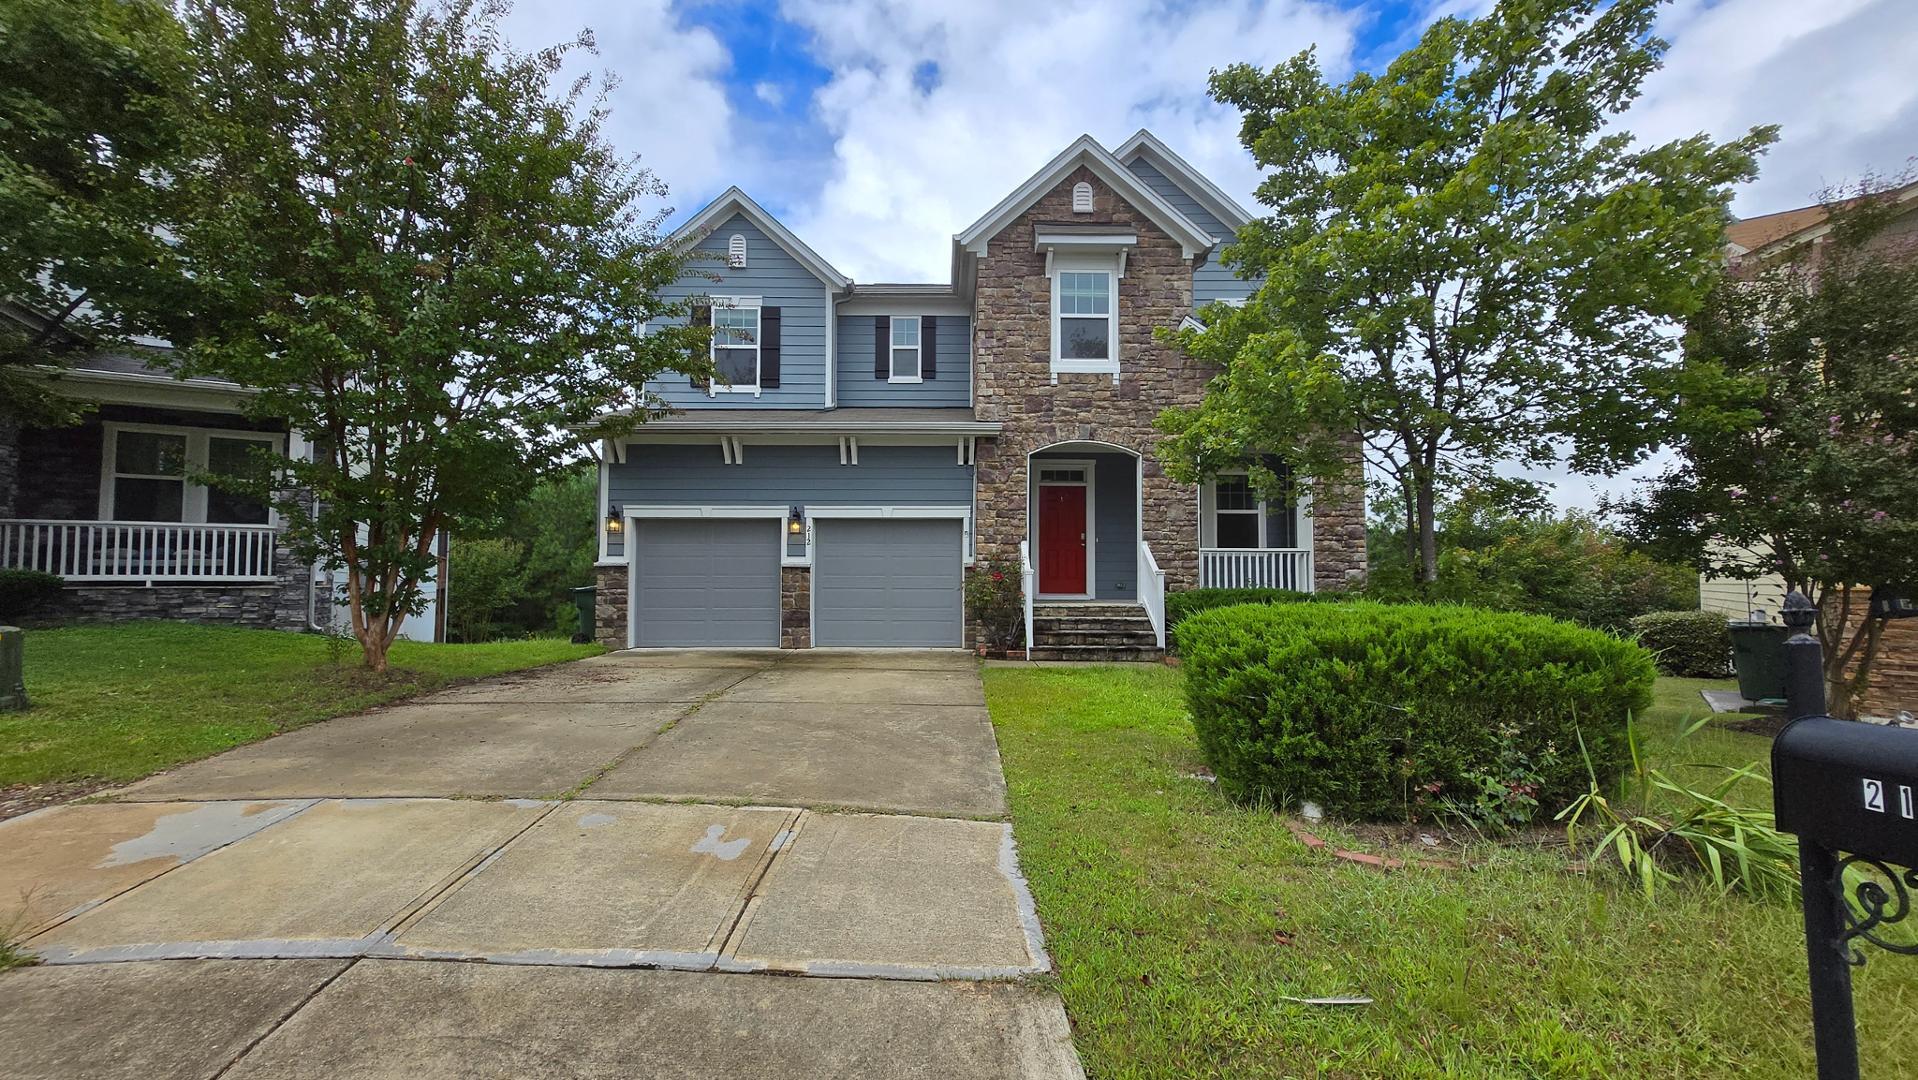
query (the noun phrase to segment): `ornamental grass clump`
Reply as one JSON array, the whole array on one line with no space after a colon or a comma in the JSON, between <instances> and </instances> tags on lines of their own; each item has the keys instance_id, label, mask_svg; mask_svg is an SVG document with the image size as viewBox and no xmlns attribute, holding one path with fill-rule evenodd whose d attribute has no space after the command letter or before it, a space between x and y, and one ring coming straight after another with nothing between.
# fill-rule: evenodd
<instances>
[{"instance_id":1,"label":"ornamental grass clump","mask_svg":"<svg viewBox=\"0 0 1918 1080\"><path fill-rule=\"evenodd\" d=\"M1515 791L1520 797L1494 800L1487 816L1506 826L1555 812L1589 790L1588 769L1609 781L1628 763L1627 718L1650 703L1655 671L1650 654L1630 641L1549 618L1460 607L1349 602L1226 607L1194 614L1177 628L1177 644L1184 659L1186 695L1202 752L1228 795L1284 807L1310 801L1341 817L1400 821L1483 804L1486 790Z\"/></svg>"}]
</instances>

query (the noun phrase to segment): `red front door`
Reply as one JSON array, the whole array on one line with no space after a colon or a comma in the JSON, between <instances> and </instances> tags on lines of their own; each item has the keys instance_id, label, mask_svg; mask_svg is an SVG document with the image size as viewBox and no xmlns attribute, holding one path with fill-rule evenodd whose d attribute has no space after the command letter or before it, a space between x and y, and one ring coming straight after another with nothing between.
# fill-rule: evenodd
<instances>
[{"instance_id":1,"label":"red front door","mask_svg":"<svg viewBox=\"0 0 1918 1080\"><path fill-rule=\"evenodd\" d=\"M1087 591L1087 557L1086 514L1087 490L1084 486L1042 485L1040 491L1038 590L1041 594L1081 595Z\"/></svg>"}]
</instances>

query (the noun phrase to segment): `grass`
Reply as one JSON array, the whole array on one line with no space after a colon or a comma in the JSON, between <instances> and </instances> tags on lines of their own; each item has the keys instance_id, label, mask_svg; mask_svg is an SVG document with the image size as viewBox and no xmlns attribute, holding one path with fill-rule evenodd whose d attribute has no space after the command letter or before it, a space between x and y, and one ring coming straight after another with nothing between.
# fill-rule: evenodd
<instances>
[{"instance_id":1,"label":"grass","mask_svg":"<svg viewBox=\"0 0 1918 1080\"><path fill-rule=\"evenodd\" d=\"M1801 1077L1813 1073L1801 921L1795 903L1760 903L1693 887L1671 889L1650 905L1614 875L1574 873L1562 851L1512 845L1472 846L1466 871L1422 870L1383 874L1306 850L1271 812L1229 804L1206 781L1174 668L1141 667L989 668L986 689L1005 768L1022 865L1034 891L1079 1049L1092 1078L1201 1077ZM1918 963L1880 953L1855 977L1865 1075L1900 1075L1918 1052ZM1700 712L1699 681L1664 679L1643 725L1654 746L1669 749L1683 716ZM1686 742L1681 759L1742 764L1765 757L1767 739L1711 727ZM1300 1006L1285 997L1372 996L1374 1004L1349 1007ZM1331 825L1318 830L1334 841L1363 844Z\"/></svg>"},{"instance_id":2,"label":"grass","mask_svg":"<svg viewBox=\"0 0 1918 1080\"><path fill-rule=\"evenodd\" d=\"M357 644L340 645L315 635L160 622L141 622L32 631L27 635L25 677L33 707L26 712L0 714L0 789L27 784L78 784L128 781L300 726L438 688L452 682L580 658L604 651L599 647L549 639L471 645L395 644L389 657L393 669L383 678L362 671Z\"/></svg>"}]
</instances>

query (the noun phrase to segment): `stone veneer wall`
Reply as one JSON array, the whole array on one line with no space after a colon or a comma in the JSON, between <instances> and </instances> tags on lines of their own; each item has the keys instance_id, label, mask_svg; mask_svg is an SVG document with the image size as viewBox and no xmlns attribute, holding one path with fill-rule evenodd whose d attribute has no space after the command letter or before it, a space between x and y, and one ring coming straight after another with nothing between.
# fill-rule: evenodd
<instances>
[{"instance_id":1,"label":"stone veneer wall","mask_svg":"<svg viewBox=\"0 0 1918 1080\"><path fill-rule=\"evenodd\" d=\"M627 565L621 564L596 566L595 627L595 640L611 649L624 649L628 647L628 617L630 597Z\"/></svg>"},{"instance_id":2,"label":"stone veneer wall","mask_svg":"<svg viewBox=\"0 0 1918 1080\"><path fill-rule=\"evenodd\" d=\"M1143 456L1143 533L1172 590L1196 587L1198 574L1198 501L1196 488L1167 477L1157 456L1156 416L1165 407L1197 405L1214 370L1153 339L1157 328L1175 326L1192 311L1192 264L1183 257L1178 243L1132 207L1088 169L1081 166L993 238L978 264L974 314L974 388L978 417L1003 424L1002 434L977 444L977 551L981 558L1015 562L1027 528L1027 454L1055 443L1078 441L1116 445ZM1055 386L1051 372L1050 288L1044 253L1034 250L1034 227L1041 223L1108 224L1131 229L1137 236L1118 289L1121 374L1116 385L1110 375L1060 374ZM1340 499L1322 499L1313 520L1319 588L1339 587L1363 576L1365 566L1363 493L1356 488ZM1073 214L1071 188L1082 180L1093 186L1095 212Z\"/></svg>"},{"instance_id":3,"label":"stone veneer wall","mask_svg":"<svg viewBox=\"0 0 1918 1080\"><path fill-rule=\"evenodd\" d=\"M786 566L781 568L781 647L791 649L811 648L810 568Z\"/></svg>"},{"instance_id":4,"label":"stone veneer wall","mask_svg":"<svg viewBox=\"0 0 1918 1080\"><path fill-rule=\"evenodd\" d=\"M255 584L226 583L190 584L69 584L49 608L36 614L35 622L108 621L159 619L243 626L248 628L294 631L309 630L308 615L310 567L299 562L284 543L275 545L274 564L280 571L275 582ZM327 598L323 594L315 601L323 616Z\"/></svg>"}]
</instances>

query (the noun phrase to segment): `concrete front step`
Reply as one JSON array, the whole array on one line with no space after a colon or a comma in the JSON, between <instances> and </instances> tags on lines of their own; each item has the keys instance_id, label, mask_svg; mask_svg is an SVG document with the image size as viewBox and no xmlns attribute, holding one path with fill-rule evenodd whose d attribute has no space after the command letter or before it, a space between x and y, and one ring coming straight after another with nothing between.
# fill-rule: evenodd
<instances>
[{"instance_id":1,"label":"concrete front step","mask_svg":"<svg viewBox=\"0 0 1918 1080\"><path fill-rule=\"evenodd\" d=\"M1028 658L1034 660L1092 662L1157 662L1164 657L1163 651L1150 647L1139 647L1091 645L1041 645L1029 650Z\"/></svg>"},{"instance_id":2,"label":"concrete front step","mask_svg":"<svg viewBox=\"0 0 1918 1080\"><path fill-rule=\"evenodd\" d=\"M1067 631L1086 631L1125 634L1137 632L1153 633L1149 620L1142 618L1135 620L1119 619L1075 620L1034 618L1035 633L1042 635L1048 632Z\"/></svg>"},{"instance_id":3,"label":"concrete front step","mask_svg":"<svg viewBox=\"0 0 1918 1080\"><path fill-rule=\"evenodd\" d=\"M1111 647L1130 647L1157 648L1156 637L1150 625L1120 629L1085 628L1074 626L1059 628L1035 628L1036 644L1042 647L1072 645L1101 645Z\"/></svg>"}]
</instances>

